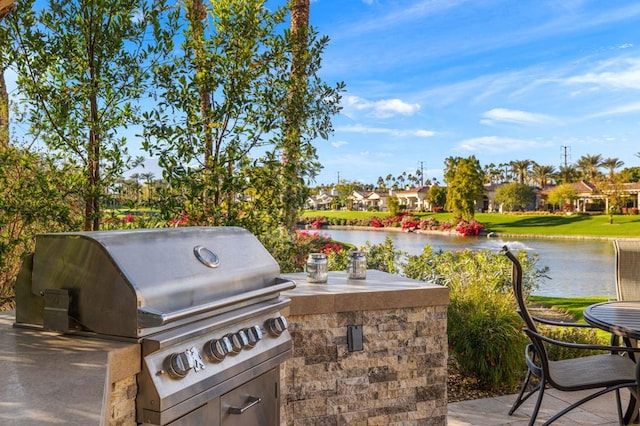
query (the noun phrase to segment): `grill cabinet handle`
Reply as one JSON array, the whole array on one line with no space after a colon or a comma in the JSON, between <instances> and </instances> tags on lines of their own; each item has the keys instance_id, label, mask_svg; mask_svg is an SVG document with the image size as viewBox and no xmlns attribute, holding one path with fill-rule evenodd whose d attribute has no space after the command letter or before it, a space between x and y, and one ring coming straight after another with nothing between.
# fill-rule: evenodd
<instances>
[{"instance_id":1,"label":"grill cabinet handle","mask_svg":"<svg viewBox=\"0 0 640 426\"><path fill-rule=\"evenodd\" d=\"M205 304L176 311L167 313L158 312L152 309L146 308L138 309L138 323L140 327L154 327L161 326L186 318L211 311L259 297L274 294L294 288L295 288L295 282L288 280L284 280L278 279L277 283L268 287L258 289L215 301Z\"/></svg>"},{"instance_id":2,"label":"grill cabinet handle","mask_svg":"<svg viewBox=\"0 0 640 426\"><path fill-rule=\"evenodd\" d=\"M248 399L247 403L242 407L233 407L233 406L229 408L229 413L231 414L235 414L239 415L242 414L249 409L254 406L262 402L260 397L256 397L250 396Z\"/></svg>"}]
</instances>

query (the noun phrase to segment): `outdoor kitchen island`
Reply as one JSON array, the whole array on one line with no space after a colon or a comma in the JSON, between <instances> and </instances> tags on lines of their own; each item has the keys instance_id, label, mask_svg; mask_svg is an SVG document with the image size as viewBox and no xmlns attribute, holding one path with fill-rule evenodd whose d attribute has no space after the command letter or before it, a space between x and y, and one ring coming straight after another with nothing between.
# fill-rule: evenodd
<instances>
[{"instance_id":1,"label":"outdoor kitchen island","mask_svg":"<svg viewBox=\"0 0 640 426\"><path fill-rule=\"evenodd\" d=\"M289 322L289 331L293 340L293 358L285 361L281 370L281 417L283 425L385 425L396 423L423 425L446 425L447 342L446 327L449 298L448 288L369 269L365 280L347 280L345 272L328 272L328 283L307 283L305 273L286 275L297 283L296 288L283 293L292 300L291 306L283 311Z\"/></svg>"}]
</instances>

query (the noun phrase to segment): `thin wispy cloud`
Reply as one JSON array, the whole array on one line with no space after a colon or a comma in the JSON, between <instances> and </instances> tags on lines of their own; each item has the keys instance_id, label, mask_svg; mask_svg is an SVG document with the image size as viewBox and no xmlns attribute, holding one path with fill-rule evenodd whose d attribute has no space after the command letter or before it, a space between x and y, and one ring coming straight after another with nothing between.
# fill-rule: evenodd
<instances>
[{"instance_id":1,"label":"thin wispy cloud","mask_svg":"<svg viewBox=\"0 0 640 426\"><path fill-rule=\"evenodd\" d=\"M546 144L535 141L522 139L501 137L497 136L483 136L485 137L480 137L464 140L457 145L456 150L470 152L494 152L494 153L507 151L512 152L546 146Z\"/></svg>"},{"instance_id":2,"label":"thin wispy cloud","mask_svg":"<svg viewBox=\"0 0 640 426\"><path fill-rule=\"evenodd\" d=\"M368 134L383 134L400 137L412 136L421 137L431 137L437 134L435 131L423 129L415 130L409 130L389 128L370 127L359 124L354 125L337 127L336 131L353 133Z\"/></svg>"},{"instance_id":3,"label":"thin wispy cloud","mask_svg":"<svg viewBox=\"0 0 640 426\"><path fill-rule=\"evenodd\" d=\"M622 105L612 108L595 113L586 117L588 118L597 118L611 116L627 114L640 112L640 102L633 103Z\"/></svg>"},{"instance_id":4,"label":"thin wispy cloud","mask_svg":"<svg viewBox=\"0 0 640 426\"><path fill-rule=\"evenodd\" d=\"M569 84L607 86L619 89L640 89L640 59L636 58L629 59L624 58L606 62L599 65L600 71L594 71L568 78L566 81Z\"/></svg>"},{"instance_id":5,"label":"thin wispy cloud","mask_svg":"<svg viewBox=\"0 0 640 426\"><path fill-rule=\"evenodd\" d=\"M346 145L349 143L345 141L340 140L342 141L335 141L331 142L331 145L335 148L339 148L344 145Z\"/></svg>"},{"instance_id":6,"label":"thin wispy cloud","mask_svg":"<svg viewBox=\"0 0 640 426\"><path fill-rule=\"evenodd\" d=\"M488 111L483 114L484 119L480 121L482 124L491 125L498 123L508 123L528 125L557 124L559 121L553 117L545 114L535 113L525 111L500 108L495 108Z\"/></svg>"}]
</instances>

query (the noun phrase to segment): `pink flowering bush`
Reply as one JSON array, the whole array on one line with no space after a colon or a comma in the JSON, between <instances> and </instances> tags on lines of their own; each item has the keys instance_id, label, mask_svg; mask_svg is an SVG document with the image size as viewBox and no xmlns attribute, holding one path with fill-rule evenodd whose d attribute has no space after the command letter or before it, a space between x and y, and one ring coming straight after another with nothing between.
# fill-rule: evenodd
<instances>
[{"instance_id":1,"label":"pink flowering bush","mask_svg":"<svg viewBox=\"0 0 640 426\"><path fill-rule=\"evenodd\" d=\"M469 221L462 220L458 223L456 227L456 231L460 234L464 236L476 236L486 227L480 223L473 219Z\"/></svg>"}]
</instances>

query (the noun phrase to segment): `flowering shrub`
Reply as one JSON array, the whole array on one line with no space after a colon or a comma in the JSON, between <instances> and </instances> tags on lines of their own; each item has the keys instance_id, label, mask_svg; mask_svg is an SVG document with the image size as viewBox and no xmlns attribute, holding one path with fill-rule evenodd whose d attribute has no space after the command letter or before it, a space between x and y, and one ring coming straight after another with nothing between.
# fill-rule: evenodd
<instances>
[{"instance_id":1,"label":"flowering shrub","mask_svg":"<svg viewBox=\"0 0 640 426\"><path fill-rule=\"evenodd\" d=\"M314 220L311 225L312 229L320 229L326 225L326 221L322 219L324 219L325 218L321 218Z\"/></svg>"},{"instance_id":2,"label":"flowering shrub","mask_svg":"<svg viewBox=\"0 0 640 426\"><path fill-rule=\"evenodd\" d=\"M442 222L440 225L440 229L443 231L450 231L453 227L450 223L446 222Z\"/></svg>"},{"instance_id":3,"label":"flowering shrub","mask_svg":"<svg viewBox=\"0 0 640 426\"><path fill-rule=\"evenodd\" d=\"M412 216L404 216L401 221L401 226L403 230L414 230L418 228L420 223L418 219Z\"/></svg>"},{"instance_id":4,"label":"flowering shrub","mask_svg":"<svg viewBox=\"0 0 640 426\"><path fill-rule=\"evenodd\" d=\"M433 218L434 217L430 217L426 219L422 219L419 224L419 229L424 230L435 230L439 228L440 224L437 219Z\"/></svg>"},{"instance_id":5,"label":"flowering shrub","mask_svg":"<svg viewBox=\"0 0 640 426\"><path fill-rule=\"evenodd\" d=\"M464 236L475 236L479 235L480 231L484 229L485 226L475 220L467 221L469 222L463 220L458 223L456 227L456 231L460 234Z\"/></svg>"},{"instance_id":6,"label":"flowering shrub","mask_svg":"<svg viewBox=\"0 0 640 426\"><path fill-rule=\"evenodd\" d=\"M376 228L380 228L384 227L383 221L380 219L376 217L375 217L371 219L370 223L372 227Z\"/></svg>"}]
</instances>

